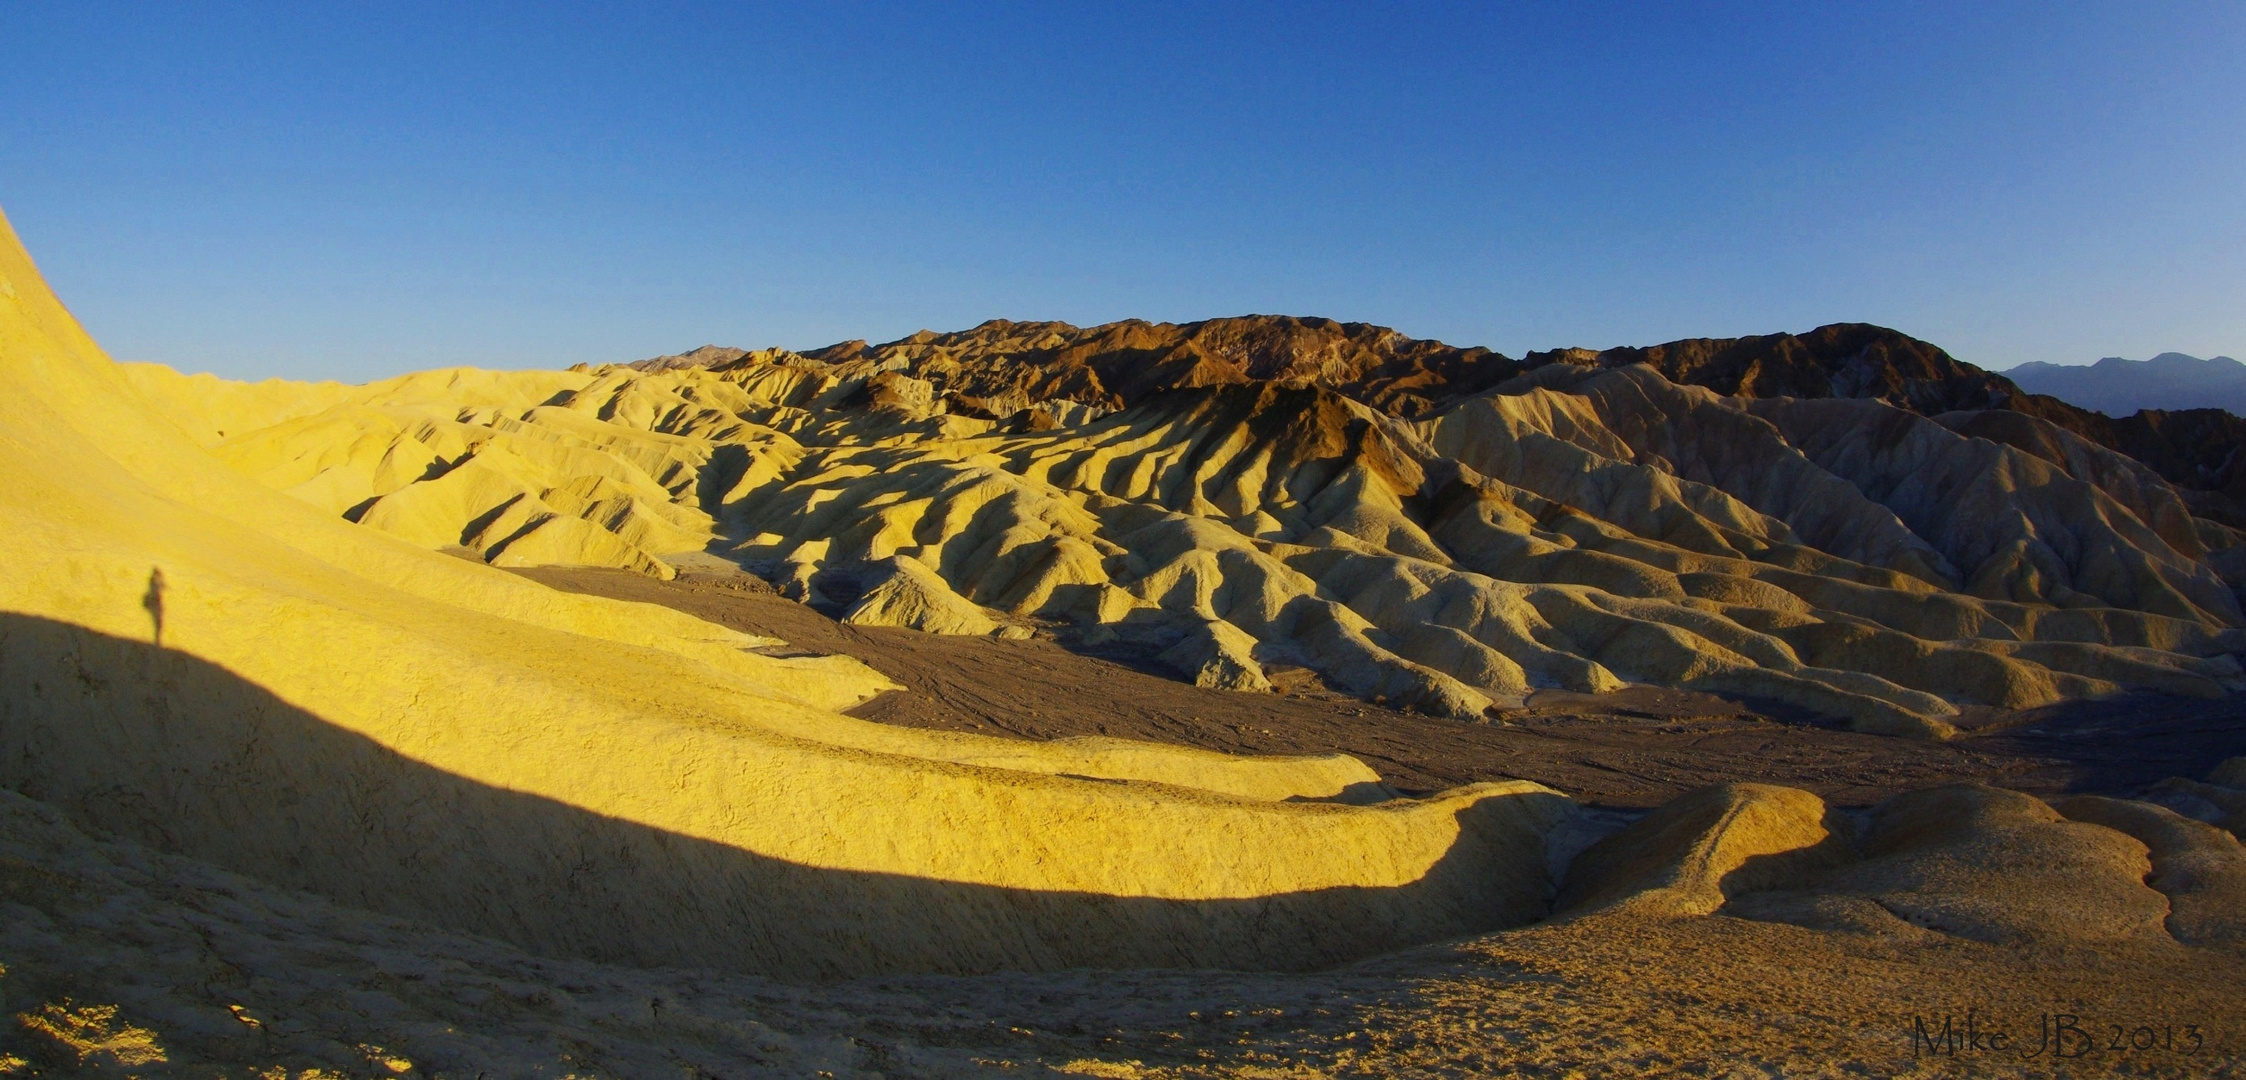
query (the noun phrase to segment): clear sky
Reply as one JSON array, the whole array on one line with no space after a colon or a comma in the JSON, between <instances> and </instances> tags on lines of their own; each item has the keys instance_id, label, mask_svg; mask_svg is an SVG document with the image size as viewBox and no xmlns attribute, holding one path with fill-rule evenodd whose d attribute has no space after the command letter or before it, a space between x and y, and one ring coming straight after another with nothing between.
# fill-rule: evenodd
<instances>
[{"instance_id":1,"label":"clear sky","mask_svg":"<svg viewBox=\"0 0 2246 1080\"><path fill-rule=\"evenodd\" d=\"M2246 3L1174 5L279 4L214 7L0 0L0 202L60 293L114 355L231 375L366 378L445 363L516 367L632 359L707 343L798 346L970 326L987 318L1176 321L1254 311L1326 315L1509 352L1798 330L1841 319L1891 324L1987 367L2174 351L2246 356Z\"/></svg>"}]
</instances>

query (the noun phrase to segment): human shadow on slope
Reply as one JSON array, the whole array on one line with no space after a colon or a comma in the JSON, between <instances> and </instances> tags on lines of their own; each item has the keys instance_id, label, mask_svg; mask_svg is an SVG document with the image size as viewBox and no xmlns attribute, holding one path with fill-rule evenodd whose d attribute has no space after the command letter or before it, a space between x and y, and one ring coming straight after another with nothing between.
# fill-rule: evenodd
<instances>
[{"instance_id":1,"label":"human shadow on slope","mask_svg":"<svg viewBox=\"0 0 2246 1080\"><path fill-rule=\"evenodd\" d=\"M797 864L475 781L420 762L296 706L223 667L184 653L40 617L0 613L0 783L65 809L83 824L357 906L503 939L540 952L627 964L701 966L805 980L900 972L968 973L1084 967L1186 967L1307 971L1420 943L1536 920L1549 904L1542 841L1495 798L1461 808L1452 847L1418 880L1399 887L1341 887L1241 899L1183 900L1008 888ZM1239 852L1250 866L1263 852Z\"/></svg>"},{"instance_id":2,"label":"human shadow on slope","mask_svg":"<svg viewBox=\"0 0 2246 1080\"><path fill-rule=\"evenodd\" d=\"M149 614L152 626L152 643L160 648L162 643L165 615L164 596L168 588L160 566L151 569L147 587L141 601L142 606Z\"/></svg>"}]
</instances>

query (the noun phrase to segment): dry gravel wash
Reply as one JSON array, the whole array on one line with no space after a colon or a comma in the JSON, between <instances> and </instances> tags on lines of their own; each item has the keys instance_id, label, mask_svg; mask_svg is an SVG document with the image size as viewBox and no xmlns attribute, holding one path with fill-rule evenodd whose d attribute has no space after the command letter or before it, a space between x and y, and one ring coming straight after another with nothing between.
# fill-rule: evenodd
<instances>
[{"instance_id":1,"label":"dry gravel wash","mask_svg":"<svg viewBox=\"0 0 2246 1080\"><path fill-rule=\"evenodd\" d=\"M494 941L444 932L281 890L189 860L81 834L45 805L0 790L0 993L15 1020L0 1036L13 1075L384 1077L1089 1075L1110 1077L2236 1075L2246 1071L2246 957L2236 950L2141 943L2005 948L1959 938L1912 942L1731 918L1593 917L1432 946L1326 973L1298 976L1142 971L870 980L806 987L698 971L633 969L535 957ZM2072 1058L2026 1057L2051 1013L2071 1014L2104 1041ZM1913 1038L1917 1020L1962 1034L1969 1009L1980 1046L1935 1053ZM2176 1049L2109 1051L2113 1024L2151 1026ZM1991 1029L2008 1035L2007 1050L1988 1049Z\"/></svg>"},{"instance_id":2,"label":"dry gravel wash","mask_svg":"<svg viewBox=\"0 0 2246 1080\"><path fill-rule=\"evenodd\" d=\"M1955 781L1982 781L2044 796L2081 792L2131 794L2166 777L2199 775L2211 762L2246 754L2246 695L2207 700L2148 694L1976 717L1967 737L1943 743L1887 738L1772 717L1740 702L1706 694L1638 686L1613 695L1539 694L1502 724L1468 724L1381 707L1326 689L1307 670L1279 677L1280 693L1252 694L1196 688L1125 652L1086 656L1045 638L1018 641L846 624L772 593L753 577L688 573L669 583L626 571L549 567L516 571L559 589L663 605L747 633L784 639L793 651L851 655L905 687L848 710L857 717L910 727L1051 739L1100 734L1248 755L1346 753L1370 765L1388 785L1410 793L1507 778L1534 780L1596 806L1647 808L1708 784L1746 780L1801 787L1839 805L1866 806L1903 792Z\"/></svg>"}]
</instances>

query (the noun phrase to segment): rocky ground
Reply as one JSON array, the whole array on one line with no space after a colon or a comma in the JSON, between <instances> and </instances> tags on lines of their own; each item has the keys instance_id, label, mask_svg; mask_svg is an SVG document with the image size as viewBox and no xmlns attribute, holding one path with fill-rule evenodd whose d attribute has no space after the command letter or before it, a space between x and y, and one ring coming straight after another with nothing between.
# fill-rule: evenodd
<instances>
[{"instance_id":1,"label":"rocky ground","mask_svg":"<svg viewBox=\"0 0 2246 1080\"><path fill-rule=\"evenodd\" d=\"M1813 1076L2236 1076L2246 1069L2246 952L2237 942L2189 947L2166 935L2085 936L2081 926L2019 927L2002 942L1918 927L1814 928L1728 914L1668 915L1625 906L1299 976L1198 971L1121 971L873 979L807 986L694 970L625 968L531 955L508 945L357 910L77 829L47 806L0 790L0 994L14 1022L0 1034L0 1075L259 1077L634 1077L1058 1075L1113 1077ZM1999 871L1965 883L1963 894L2019 899ZM2066 910L2098 911L2059 888Z\"/></svg>"}]
</instances>

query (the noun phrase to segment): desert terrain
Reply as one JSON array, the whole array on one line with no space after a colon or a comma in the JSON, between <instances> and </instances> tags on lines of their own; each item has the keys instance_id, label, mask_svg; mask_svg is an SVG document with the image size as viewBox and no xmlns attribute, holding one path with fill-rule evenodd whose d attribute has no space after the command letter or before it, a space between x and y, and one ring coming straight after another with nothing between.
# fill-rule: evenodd
<instances>
[{"instance_id":1,"label":"desert terrain","mask_svg":"<svg viewBox=\"0 0 2246 1080\"><path fill-rule=\"evenodd\" d=\"M1878 326L1514 358L1329 320L1255 316L1181 325L1008 323L802 352L713 348L626 365L512 372L448 368L369 384L234 382L107 358L0 222L0 506L0 1076L718 1076L2237 1075L2246 1056L2246 512L2234 487L2240 426L2190 412L2113 419L2034 394Z\"/></svg>"}]
</instances>

